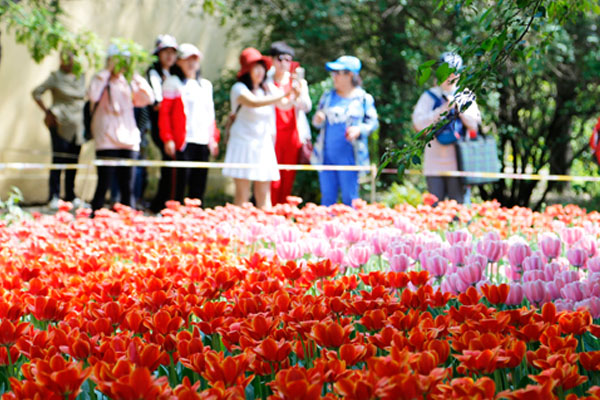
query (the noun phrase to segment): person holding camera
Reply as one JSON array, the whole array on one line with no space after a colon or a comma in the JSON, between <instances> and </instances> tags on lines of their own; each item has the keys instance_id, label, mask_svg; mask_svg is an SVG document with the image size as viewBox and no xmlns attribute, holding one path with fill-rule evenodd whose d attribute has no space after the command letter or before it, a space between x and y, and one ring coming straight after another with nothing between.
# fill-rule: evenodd
<instances>
[{"instance_id":1,"label":"person holding camera","mask_svg":"<svg viewBox=\"0 0 600 400\"><path fill-rule=\"evenodd\" d=\"M295 51L283 41L272 43L270 51L273 61L273 66L267 73L267 83L274 93L281 93L295 84L299 85L300 94L293 102L289 102L286 106L276 106L276 127L275 152L278 164L298 164L303 143L311 141L310 127L306 115L310 110L312 106L307 83L303 75L304 70L300 68L298 63L293 61ZM271 183L271 200L273 205L286 203L287 197L291 195L296 174L295 170L280 170L280 179Z\"/></svg>"},{"instance_id":2,"label":"person holding camera","mask_svg":"<svg viewBox=\"0 0 600 400\"><path fill-rule=\"evenodd\" d=\"M90 102L90 108L95 111L91 123L91 129L92 135L95 140L96 154L97 159L137 159L141 140L140 132L137 126L134 114L134 107L144 107L154 103L154 97L152 89L146 80L138 74L134 73L131 82L127 81L122 71L123 65L127 63L129 52L125 50L120 50L116 45L110 44L107 54L106 68L95 75L90 84L88 95ZM125 166L114 167L110 166L99 166L97 170L98 180L96 190L91 204L93 213L104 205L105 197L113 175L118 180L121 197L121 203L128 206L134 206L133 191L133 167Z\"/></svg>"},{"instance_id":3,"label":"person holding camera","mask_svg":"<svg viewBox=\"0 0 600 400\"><path fill-rule=\"evenodd\" d=\"M467 189L462 183L460 177L451 177L439 176L440 172L458 170L456 150L454 143L468 132L476 132L481 121L480 113L475 100L475 95L467 89L458 92L458 83L463 65L463 60L457 53L447 52L441 55L438 61L438 65L446 63L453 71L446 80L427 90L420 96L412 115L414 129L418 132L430 127L435 127L441 120L443 125L434 132L434 138L426 145L424 153L424 174L426 178L428 191L441 201L447 198L455 200L459 203L468 202Z\"/></svg>"}]
</instances>

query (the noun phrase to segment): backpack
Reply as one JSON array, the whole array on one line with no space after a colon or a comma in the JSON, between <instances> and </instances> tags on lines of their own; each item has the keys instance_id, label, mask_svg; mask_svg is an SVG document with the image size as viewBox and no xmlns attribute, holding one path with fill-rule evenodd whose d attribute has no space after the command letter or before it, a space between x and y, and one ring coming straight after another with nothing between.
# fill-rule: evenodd
<instances>
[{"instance_id":1,"label":"backpack","mask_svg":"<svg viewBox=\"0 0 600 400\"><path fill-rule=\"evenodd\" d=\"M103 89L100 95L99 99L95 104L93 110L90 105L90 101L88 99L84 104L83 113L84 135L84 140L88 141L94 138L92 133L91 126L92 119L97 109L105 90L108 91L109 98L110 100L110 89L108 83Z\"/></svg>"},{"instance_id":2,"label":"backpack","mask_svg":"<svg viewBox=\"0 0 600 400\"><path fill-rule=\"evenodd\" d=\"M465 128L455 109L453 107L448 113L445 119L449 121L442 127L435 131L434 135L440 144L447 145L454 143L460 139L460 137L465 135ZM438 97L432 91L428 90L425 92L434 99L434 105L432 109L435 109L439 107L443 104L443 100Z\"/></svg>"},{"instance_id":3,"label":"backpack","mask_svg":"<svg viewBox=\"0 0 600 400\"><path fill-rule=\"evenodd\" d=\"M600 146L598 146L599 135L600 129L600 117L593 130L591 135L589 144L592 151L594 153L596 162L600 164Z\"/></svg>"}]
</instances>

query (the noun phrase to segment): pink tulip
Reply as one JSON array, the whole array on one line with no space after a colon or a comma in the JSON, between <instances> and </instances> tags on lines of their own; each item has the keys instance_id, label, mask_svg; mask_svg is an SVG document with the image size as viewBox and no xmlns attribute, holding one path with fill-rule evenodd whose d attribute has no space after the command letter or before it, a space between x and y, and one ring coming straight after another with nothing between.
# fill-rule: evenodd
<instances>
[{"instance_id":1,"label":"pink tulip","mask_svg":"<svg viewBox=\"0 0 600 400\"><path fill-rule=\"evenodd\" d=\"M529 302L539 306L545 302L549 301L549 294L546 289L546 282L539 280L531 282L527 282L523 284L524 293Z\"/></svg>"},{"instance_id":2,"label":"pink tulip","mask_svg":"<svg viewBox=\"0 0 600 400\"><path fill-rule=\"evenodd\" d=\"M411 256L412 259L416 260L420 259L420 256L424 250L424 249L423 245L419 244L420 245L415 245L415 247L413 249Z\"/></svg>"},{"instance_id":3,"label":"pink tulip","mask_svg":"<svg viewBox=\"0 0 600 400\"><path fill-rule=\"evenodd\" d=\"M342 248L332 248L328 251L327 256L327 258L334 264L341 265L345 264L345 254Z\"/></svg>"},{"instance_id":4,"label":"pink tulip","mask_svg":"<svg viewBox=\"0 0 600 400\"><path fill-rule=\"evenodd\" d=\"M465 264L465 259L470 252L471 252L471 248L467 246L460 244L453 244L450 248L446 249L445 254L448 259L452 262L454 266L461 266Z\"/></svg>"},{"instance_id":5,"label":"pink tulip","mask_svg":"<svg viewBox=\"0 0 600 400\"><path fill-rule=\"evenodd\" d=\"M578 268L582 267L585 263L587 258L587 254L585 250L581 248L575 247L573 247L568 250L567 251L567 255L566 253L567 258L571 264L572 265Z\"/></svg>"},{"instance_id":6,"label":"pink tulip","mask_svg":"<svg viewBox=\"0 0 600 400\"><path fill-rule=\"evenodd\" d=\"M584 295L581 289L581 282L572 282L565 285L560 291L563 298L571 300L576 302L584 299Z\"/></svg>"},{"instance_id":7,"label":"pink tulip","mask_svg":"<svg viewBox=\"0 0 600 400\"><path fill-rule=\"evenodd\" d=\"M521 281L522 273L522 269L518 266L512 267L514 266L508 266L507 270L506 271L508 279L509 279L514 282L518 282Z\"/></svg>"},{"instance_id":8,"label":"pink tulip","mask_svg":"<svg viewBox=\"0 0 600 400\"><path fill-rule=\"evenodd\" d=\"M468 289L469 285L461 279L458 275L459 274L453 273L455 274L448 275L447 279L445 281L448 285L451 290L449 291L455 294L463 293L464 292Z\"/></svg>"},{"instance_id":9,"label":"pink tulip","mask_svg":"<svg viewBox=\"0 0 600 400\"><path fill-rule=\"evenodd\" d=\"M448 260L442 256L436 255L426 257L423 264L423 268L429 272L432 276L438 278L442 276L446 273L448 266Z\"/></svg>"},{"instance_id":10,"label":"pink tulip","mask_svg":"<svg viewBox=\"0 0 600 400\"><path fill-rule=\"evenodd\" d=\"M494 263L498 261L503 255L503 250L504 250L502 241L490 240L485 240L478 243L477 248L478 252L483 255L487 258L488 262Z\"/></svg>"},{"instance_id":11,"label":"pink tulip","mask_svg":"<svg viewBox=\"0 0 600 400\"><path fill-rule=\"evenodd\" d=\"M276 252L279 258L285 261L295 260L299 258L303 255L300 247L298 242L293 243L287 242L281 242L276 245Z\"/></svg>"},{"instance_id":12,"label":"pink tulip","mask_svg":"<svg viewBox=\"0 0 600 400\"><path fill-rule=\"evenodd\" d=\"M531 255L531 248L526 244L521 242L517 242L509 246L507 257L509 262L511 266L515 267L519 267L523 262L525 258Z\"/></svg>"},{"instance_id":13,"label":"pink tulip","mask_svg":"<svg viewBox=\"0 0 600 400\"><path fill-rule=\"evenodd\" d=\"M578 271L568 270L569 271L564 271L557 275L557 279L558 278L562 279L565 283L569 283L577 281L581 280L580 279L580 275Z\"/></svg>"},{"instance_id":14,"label":"pink tulip","mask_svg":"<svg viewBox=\"0 0 600 400\"><path fill-rule=\"evenodd\" d=\"M403 254L397 254L392 256L389 260L390 268L391 271L396 272L405 272L408 268L410 264L410 259L407 255Z\"/></svg>"},{"instance_id":15,"label":"pink tulip","mask_svg":"<svg viewBox=\"0 0 600 400\"><path fill-rule=\"evenodd\" d=\"M559 263L555 262L552 262L544 266L544 273L545 277L544 280L549 281L553 280L555 276L562 272L563 268Z\"/></svg>"},{"instance_id":16,"label":"pink tulip","mask_svg":"<svg viewBox=\"0 0 600 400\"><path fill-rule=\"evenodd\" d=\"M373 234L370 238L370 242L372 246L374 254L379 255L383 254L387 247L392 241L392 237L389 232L380 230Z\"/></svg>"},{"instance_id":17,"label":"pink tulip","mask_svg":"<svg viewBox=\"0 0 600 400\"><path fill-rule=\"evenodd\" d=\"M546 281L546 276L544 272L545 271L537 270L530 270L524 272L522 278L524 282L531 282L537 280L539 280Z\"/></svg>"},{"instance_id":18,"label":"pink tulip","mask_svg":"<svg viewBox=\"0 0 600 400\"><path fill-rule=\"evenodd\" d=\"M357 224L349 224L343 232L342 237L349 243L356 243L360 241L364 240L365 236L366 236L364 231L362 227Z\"/></svg>"},{"instance_id":19,"label":"pink tulip","mask_svg":"<svg viewBox=\"0 0 600 400\"><path fill-rule=\"evenodd\" d=\"M524 271L538 270L542 270L544 266L544 262L543 261L539 256L535 255L532 255L525 258L522 263L522 267Z\"/></svg>"},{"instance_id":20,"label":"pink tulip","mask_svg":"<svg viewBox=\"0 0 600 400\"><path fill-rule=\"evenodd\" d=\"M407 218L403 217L399 217L394 220L394 226L401 231L406 234L410 234L415 233L417 229L415 225Z\"/></svg>"},{"instance_id":21,"label":"pink tulip","mask_svg":"<svg viewBox=\"0 0 600 400\"><path fill-rule=\"evenodd\" d=\"M463 282L468 286L470 286L478 282L482 279L482 269L479 264L468 264L463 267L458 269L456 273Z\"/></svg>"},{"instance_id":22,"label":"pink tulip","mask_svg":"<svg viewBox=\"0 0 600 400\"><path fill-rule=\"evenodd\" d=\"M563 240L568 247L570 247L577 242L583 237L584 233L583 228L579 227L571 227L567 228L563 228L560 232L561 239Z\"/></svg>"},{"instance_id":23,"label":"pink tulip","mask_svg":"<svg viewBox=\"0 0 600 400\"><path fill-rule=\"evenodd\" d=\"M512 283L510 286L509 294L508 295L505 304L511 306L518 305L522 302L524 295L523 287L520 284L516 283Z\"/></svg>"},{"instance_id":24,"label":"pink tulip","mask_svg":"<svg viewBox=\"0 0 600 400\"><path fill-rule=\"evenodd\" d=\"M264 229L264 224L263 224L256 222L249 225L249 241L254 242L260 239L261 239Z\"/></svg>"},{"instance_id":25,"label":"pink tulip","mask_svg":"<svg viewBox=\"0 0 600 400\"><path fill-rule=\"evenodd\" d=\"M549 293L550 299L552 301L557 299L561 297L560 289L557 286L555 282L547 282L546 287L547 292Z\"/></svg>"},{"instance_id":26,"label":"pink tulip","mask_svg":"<svg viewBox=\"0 0 600 400\"><path fill-rule=\"evenodd\" d=\"M545 257L549 259L553 259L559 257L561 252L561 242L559 238L552 234L543 234L540 239L539 243L539 247Z\"/></svg>"},{"instance_id":27,"label":"pink tulip","mask_svg":"<svg viewBox=\"0 0 600 400\"><path fill-rule=\"evenodd\" d=\"M600 258L599 256L595 256L597 257L590 258L587 263L588 270L591 272L600 272Z\"/></svg>"},{"instance_id":28,"label":"pink tulip","mask_svg":"<svg viewBox=\"0 0 600 400\"><path fill-rule=\"evenodd\" d=\"M570 300L564 299L558 299L554 302L556 309L557 312L569 311L573 311L574 309L574 302Z\"/></svg>"},{"instance_id":29,"label":"pink tulip","mask_svg":"<svg viewBox=\"0 0 600 400\"><path fill-rule=\"evenodd\" d=\"M332 239L337 237L341 234L342 230L342 227L340 223L336 222L326 222L323 226L323 230L325 235L328 239Z\"/></svg>"},{"instance_id":30,"label":"pink tulip","mask_svg":"<svg viewBox=\"0 0 600 400\"><path fill-rule=\"evenodd\" d=\"M453 245L461 243L464 245L470 244L472 238L471 233L466 230L459 230L455 231L449 231L445 233L445 237L449 244Z\"/></svg>"},{"instance_id":31,"label":"pink tulip","mask_svg":"<svg viewBox=\"0 0 600 400\"><path fill-rule=\"evenodd\" d=\"M483 236L483 240L486 241L486 240L497 241L501 241L502 239L500 235L497 231L489 231Z\"/></svg>"},{"instance_id":32,"label":"pink tulip","mask_svg":"<svg viewBox=\"0 0 600 400\"><path fill-rule=\"evenodd\" d=\"M575 246L579 247L585 250L588 258L596 256L597 252L597 244L594 236L590 235L584 235L579 241L575 243Z\"/></svg>"},{"instance_id":33,"label":"pink tulip","mask_svg":"<svg viewBox=\"0 0 600 400\"><path fill-rule=\"evenodd\" d=\"M298 242L300 239L300 233L298 229L299 228L291 227L282 227L278 229L277 234L277 242Z\"/></svg>"},{"instance_id":34,"label":"pink tulip","mask_svg":"<svg viewBox=\"0 0 600 400\"><path fill-rule=\"evenodd\" d=\"M480 254L473 253L473 254L468 255L465 259L465 264L479 263L483 268L487 265L488 261L487 257L484 256Z\"/></svg>"},{"instance_id":35,"label":"pink tulip","mask_svg":"<svg viewBox=\"0 0 600 400\"><path fill-rule=\"evenodd\" d=\"M410 245L405 243L406 242L394 241L396 242L392 242L386 250L385 254L388 258L394 255L404 254L405 255L409 256L412 252Z\"/></svg>"},{"instance_id":36,"label":"pink tulip","mask_svg":"<svg viewBox=\"0 0 600 400\"><path fill-rule=\"evenodd\" d=\"M311 251L313 255L319 258L323 258L326 257L330 249L331 248L329 244L326 240L322 240L314 239L314 243L313 241L311 248Z\"/></svg>"},{"instance_id":37,"label":"pink tulip","mask_svg":"<svg viewBox=\"0 0 600 400\"><path fill-rule=\"evenodd\" d=\"M590 297L590 298L583 300L580 302L576 303L574 307L577 309L583 308L589 311L593 319L600 318L600 297Z\"/></svg>"},{"instance_id":38,"label":"pink tulip","mask_svg":"<svg viewBox=\"0 0 600 400\"><path fill-rule=\"evenodd\" d=\"M369 260L372 252L371 246L361 245L353 245L348 251L348 262L351 267L355 268L359 268L366 264Z\"/></svg>"}]
</instances>

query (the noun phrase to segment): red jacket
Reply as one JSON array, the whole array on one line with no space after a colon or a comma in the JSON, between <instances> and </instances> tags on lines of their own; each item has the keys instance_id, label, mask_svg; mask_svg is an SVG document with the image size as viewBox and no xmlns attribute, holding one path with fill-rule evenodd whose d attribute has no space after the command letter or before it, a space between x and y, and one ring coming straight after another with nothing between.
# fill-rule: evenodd
<instances>
[{"instance_id":1,"label":"red jacket","mask_svg":"<svg viewBox=\"0 0 600 400\"><path fill-rule=\"evenodd\" d=\"M181 91L183 84L177 76L170 76L165 81L163 85L163 100L160 104L158 126L159 124L159 133L161 140L165 143L172 140L175 144L176 150L181 151L186 143L186 116ZM218 144L220 137L220 132L216 126L216 122L213 121L213 131L210 139Z\"/></svg>"},{"instance_id":2,"label":"red jacket","mask_svg":"<svg viewBox=\"0 0 600 400\"><path fill-rule=\"evenodd\" d=\"M185 146L186 128L186 118L181 93L182 82L177 76L171 76L164 81L163 88L163 98L159 110L159 118L158 122L160 138L165 143L172 140L175 144L177 150L181 150Z\"/></svg>"}]
</instances>

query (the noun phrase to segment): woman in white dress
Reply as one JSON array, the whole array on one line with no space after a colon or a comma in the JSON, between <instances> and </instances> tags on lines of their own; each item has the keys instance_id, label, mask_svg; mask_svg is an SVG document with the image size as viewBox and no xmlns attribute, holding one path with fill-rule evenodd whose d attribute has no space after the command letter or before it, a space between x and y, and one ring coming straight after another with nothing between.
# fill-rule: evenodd
<instances>
[{"instance_id":1,"label":"woman in white dress","mask_svg":"<svg viewBox=\"0 0 600 400\"><path fill-rule=\"evenodd\" d=\"M272 181L276 181L280 179L274 147L274 141L276 133L275 112L275 105L284 105L293 100L291 97L299 95L295 86L282 93L278 91L276 95L272 93L265 84L266 72L271 66L271 60L260 53L256 48L245 48L240 55L240 70L237 75L238 81L231 89L230 98L232 110L235 119L230 129L225 158L226 163L256 164L254 168L223 168L223 175L233 177L235 185L235 196L234 203L239 206L249 201L251 184L254 183L254 195L257 207L263 209L271 206L270 195L270 186Z\"/></svg>"}]
</instances>

